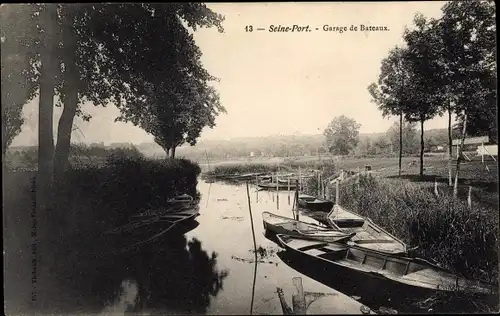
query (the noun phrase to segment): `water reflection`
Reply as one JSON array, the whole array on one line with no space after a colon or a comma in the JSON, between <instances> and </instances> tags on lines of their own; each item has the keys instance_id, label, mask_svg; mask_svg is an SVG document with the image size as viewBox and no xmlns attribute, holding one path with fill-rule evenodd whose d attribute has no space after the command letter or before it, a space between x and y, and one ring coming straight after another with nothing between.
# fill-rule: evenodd
<instances>
[{"instance_id":1,"label":"water reflection","mask_svg":"<svg viewBox=\"0 0 500 316\"><path fill-rule=\"evenodd\" d=\"M134 280L123 280L120 287L120 292L119 296L112 305L106 307L101 314L104 315L120 315L132 311L136 303L138 296L138 283Z\"/></svg>"},{"instance_id":2,"label":"water reflection","mask_svg":"<svg viewBox=\"0 0 500 316\"><path fill-rule=\"evenodd\" d=\"M95 256L84 255L71 256L59 262L52 270L49 291L41 297L46 304L42 312L67 314L80 313L94 313L104 315L118 315L126 313L165 314L179 313L184 314L204 314L211 301L223 287L224 280L228 275L228 271L219 269L217 263L218 256L216 252L207 253L203 248L201 241L195 238L187 238L183 235L199 225L196 220L191 220L171 230L153 243L143 245L138 249L118 254L110 252Z\"/></svg>"}]
</instances>

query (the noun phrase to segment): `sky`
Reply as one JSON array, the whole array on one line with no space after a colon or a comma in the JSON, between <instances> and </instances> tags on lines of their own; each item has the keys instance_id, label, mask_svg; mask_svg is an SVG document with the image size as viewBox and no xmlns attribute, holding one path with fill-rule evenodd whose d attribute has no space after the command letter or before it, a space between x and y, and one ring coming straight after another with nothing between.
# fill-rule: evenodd
<instances>
[{"instance_id":1,"label":"sky","mask_svg":"<svg viewBox=\"0 0 500 316\"><path fill-rule=\"evenodd\" d=\"M428 17L439 17L444 1L419 2L287 3L213 3L206 5L212 10L225 16L223 33L219 33L215 28L201 29L194 32L194 38L203 54L202 62L207 70L221 81L214 84L220 95L220 99L227 112L216 118L217 127L203 131L200 139L227 139L239 137L321 133L334 117L344 115L352 118L361 124L360 133L385 132L393 123L396 118L383 118L367 91L367 86L378 79L381 61L386 57L390 49L403 44L402 36L405 26L411 27L415 13L419 12ZM131 124L113 122L119 113L114 105L110 104L105 108L97 108L91 104L83 104L83 110L93 116L89 124L78 119L74 123L80 128L71 135L74 142L103 142L107 144L115 142L128 142L137 143L154 141L152 137ZM24 113L27 123L12 145L33 145L37 143L37 98L25 107ZM310 32L268 32L271 26L309 26ZM427 121L424 129L447 128L447 119L443 117ZM388 31L360 31L361 24L369 26L386 26ZM324 26L349 28L347 32L323 31ZM62 109L56 107L54 121L58 121ZM244 27L252 25L254 32L246 32ZM359 31L349 31L351 26L357 26Z\"/></svg>"}]
</instances>

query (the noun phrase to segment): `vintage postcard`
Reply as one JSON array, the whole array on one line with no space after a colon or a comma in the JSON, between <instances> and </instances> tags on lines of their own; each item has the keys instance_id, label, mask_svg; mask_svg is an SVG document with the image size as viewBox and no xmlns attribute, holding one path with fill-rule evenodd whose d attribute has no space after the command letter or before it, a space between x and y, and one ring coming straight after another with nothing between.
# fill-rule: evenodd
<instances>
[{"instance_id":1,"label":"vintage postcard","mask_svg":"<svg viewBox=\"0 0 500 316\"><path fill-rule=\"evenodd\" d=\"M7 315L88 315L255 314L292 315L307 314L486 313L499 311L499 251L496 14L494 1L381 1L373 2L59 3L1 4L3 217L4 227L4 307Z\"/></svg>"}]
</instances>

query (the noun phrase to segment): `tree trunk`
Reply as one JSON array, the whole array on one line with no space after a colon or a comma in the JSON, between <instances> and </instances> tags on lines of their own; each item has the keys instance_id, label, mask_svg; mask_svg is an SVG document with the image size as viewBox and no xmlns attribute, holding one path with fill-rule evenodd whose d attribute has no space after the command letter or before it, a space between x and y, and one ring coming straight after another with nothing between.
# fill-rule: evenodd
<instances>
[{"instance_id":1,"label":"tree trunk","mask_svg":"<svg viewBox=\"0 0 500 316\"><path fill-rule=\"evenodd\" d=\"M403 114L401 110L400 116L400 120L399 139L399 177L401 177L402 161L402 154L403 150L402 148L403 142L402 138L403 124Z\"/></svg>"},{"instance_id":2,"label":"tree trunk","mask_svg":"<svg viewBox=\"0 0 500 316\"><path fill-rule=\"evenodd\" d=\"M175 157L175 153L176 147L175 146L171 148L171 158L174 159Z\"/></svg>"},{"instance_id":3,"label":"tree trunk","mask_svg":"<svg viewBox=\"0 0 500 316\"><path fill-rule=\"evenodd\" d=\"M461 138L461 142L459 146L457 161L456 166L455 180L454 185L453 194L455 198L458 196L458 181L460 164L462 157L462 152L464 144L466 133L467 118L467 114L464 114L463 123L463 128Z\"/></svg>"},{"instance_id":4,"label":"tree trunk","mask_svg":"<svg viewBox=\"0 0 500 316\"><path fill-rule=\"evenodd\" d=\"M63 175L66 168L67 168L70 150L71 138L73 124L74 118L76 114L78 102L78 71L76 67L76 58L75 54L76 48L76 40L73 28L73 21L74 17L70 9L66 10L65 25L63 32L63 59L65 67L63 91L64 97L63 99L64 105L63 111L58 126L57 142L55 150L54 163L54 171L57 178Z\"/></svg>"},{"instance_id":5,"label":"tree trunk","mask_svg":"<svg viewBox=\"0 0 500 316\"><path fill-rule=\"evenodd\" d=\"M45 30L43 37L42 63L40 73L40 84L38 132L38 166L37 201L37 207L40 211L45 209L47 200L45 198L50 191L50 187L52 182L53 168L54 143L53 134L53 103L55 83L56 67L56 61L54 60L55 44L55 29L57 26L57 4L46 4L44 9L41 13L42 26Z\"/></svg>"},{"instance_id":6,"label":"tree trunk","mask_svg":"<svg viewBox=\"0 0 500 316\"><path fill-rule=\"evenodd\" d=\"M49 275L48 270L52 260L53 247L50 246L49 241L55 234L49 233L52 219L52 200L50 196L52 192L54 144L53 133L53 104L56 70L55 49L57 42L55 39L55 32L57 29L57 4L45 4L43 10L40 11L41 27L44 31L42 37L42 42L40 78L38 136L38 168L36 184L36 214L33 233L36 247L36 251L33 259L36 264L36 287L38 294L43 294L49 283L48 279ZM42 308L46 301L39 298L35 303L35 308Z\"/></svg>"},{"instance_id":7,"label":"tree trunk","mask_svg":"<svg viewBox=\"0 0 500 316\"><path fill-rule=\"evenodd\" d=\"M420 148L420 178L423 179L424 175L423 160L424 162L424 120L422 119L420 120L421 126L421 131Z\"/></svg>"},{"instance_id":8,"label":"tree trunk","mask_svg":"<svg viewBox=\"0 0 500 316\"><path fill-rule=\"evenodd\" d=\"M452 163L453 146L452 143L452 116L451 105L449 105L448 110L448 169L449 187L453 187Z\"/></svg>"}]
</instances>

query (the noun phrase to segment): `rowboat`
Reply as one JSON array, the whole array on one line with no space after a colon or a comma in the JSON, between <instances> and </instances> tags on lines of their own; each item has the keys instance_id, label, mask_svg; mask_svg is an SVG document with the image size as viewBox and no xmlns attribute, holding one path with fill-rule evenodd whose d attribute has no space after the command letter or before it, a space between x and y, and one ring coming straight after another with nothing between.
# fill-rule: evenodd
<instances>
[{"instance_id":1,"label":"rowboat","mask_svg":"<svg viewBox=\"0 0 500 316\"><path fill-rule=\"evenodd\" d=\"M313 211L330 212L334 206L334 202L328 200L317 198L313 196L305 194L300 194L298 198L298 202L299 206L310 210Z\"/></svg>"},{"instance_id":2,"label":"rowboat","mask_svg":"<svg viewBox=\"0 0 500 316\"><path fill-rule=\"evenodd\" d=\"M129 218L133 219L158 218L171 215L177 214L177 215L187 211L187 212L191 212L193 210L199 211L198 205L194 204L194 200L190 202L182 203L174 203L170 206L156 209L150 209L145 211L138 214L133 215Z\"/></svg>"},{"instance_id":3,"label":"rowboat","mask_svg":"<svg viewBox=\"0 0 500 316\"><path fill-rule=\"evenodd\" d=\"M469 294L484 295L490 295L497 290L497 286L484 282L462 278L441 267L419 258L410 258L385 254L354 245L348 245L337 243L329 243L316 240L310 240L279 234L276 238L286 250L321 265L324 272L334 277L340 274L347 277L357 278L365 282L377 282L381 289L388 289L397 293L401 291L408 291L408 293L423 293L432 294L438 292L444 292L448 293L466 290Z\"/></svg>"},{"instance_id":4,"label":"rowboat","mask_svg":"<svg viewBox=\"0 0 500 316\"><path fill-rule=\"evenodd\" d=\"M193 197L187 194L183 194L178 196L177 196L169 200L168 201L169 204L188 204L194 201Z\"/></svg>"},{"instance_id":5,"label":"rowboat","mask_svg":"<svg viewBox=\"0 0 500 316\"><path fill-rule=\"evenodd\" d=\"M349 241L355 244L366 249L374 250L386 253L401 255L406 255L408 251L407 246L405 243L382 228L374 223L371 219L363 217L353 212L348 211L336 204L327 216L327 220L332 227L339 227L342 232L349 233L356 233L356 235Z\"/></svg>"},{"instance_id":6,"label":"rowboat","mask_svg":"<svg viewBox=\"0 0 500 316\"><path fill-rule=\"evenodd\" d=\"M276 190L277 188L280 190L286 190L290 189L291 190L295 190L296 188L295 184L290 183L290 184L291 185L278 183L278 185L275 183L261 183L257 184L257 186L262 189L272 190Z\"/></svg>"},{"instance_id":7,"label":"rowboat","mask_svg":"<svg viewBox=\"0 0 500 316\"><path fill-rule=\"evenodd\" d=\"M249 173L238 175L234 175L229 178L232 180L254 180L256 176L259 176L267 174L264 172L258 172L256 173Z\"/></svg>"},{"instance_id":8,"label":"rowboat","mask_svg":"<svg viewBox=\"0 0 500 316\"><path fill-rule=\"evenodd\" d=\"M316 240L321 240L331 242L340 242L345 241L353 237L354 233L345 233L338 230L296 220L295 219L281 216L267 212L262 212L263 223L265 230L277 234L285 234L304 238L308 238Z\"/></svg>"}]
</instances>

